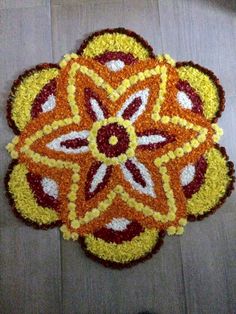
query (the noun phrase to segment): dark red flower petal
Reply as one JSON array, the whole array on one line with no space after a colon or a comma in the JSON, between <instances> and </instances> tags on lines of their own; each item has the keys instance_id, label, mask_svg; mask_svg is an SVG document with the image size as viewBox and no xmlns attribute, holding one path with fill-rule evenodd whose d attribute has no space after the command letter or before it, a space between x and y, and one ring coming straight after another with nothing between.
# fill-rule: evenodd
<instances>
[{"instance_id":1,"label":"dark red flower petal","mask_svg":"<svg viewBox=\"0 0 236 314\"><path fill-rule=\"evenodd\" d=\"M125 53L120 51L118 52L113 52L109 51L111 52L106 52L94 58L102 64L104 64L110 61L115 60L120 60L124 62L126 64L124 65L129 65L133 63L137 60L131 53Z\"/></svg>"},{"instance_id":2,"label":"dark red flower petal","mask_svg":"<svg viewBox=\"0 0 236 314\"><path fill-rule=\"evenodd\" d=\"M77 149L83 146L88 146L88 140L86 139L76 138L74 139L66 140L60 143L61 146L65 146L68 150L68 148Z\"/></svg>"},{"instance_id":3,"label":"dark red flower petal","mask_svg":"<svg viewBox=\"0 0 236 314\"><path fill-rule=\"evenodd\" d=\"M108 118L109 115L107 110L103 105L97 94L89 88L85 88L84 91L85 102L85 106L87 110L88 114L89 114L93 121L97 121L97 117L95 112L94 111L91 103L91 99L95 99L98 103L99 107L103 113L104 117L104 118Z\"/></svg>"},{"instance_id":4,"label":"dark red flower petal","mask_svg":"<svg viewBox=\"0 0 236 314\"><path fill-rule=\"evenodd\" d=\"M129 170L132 175L134 181L135 181L143 187L146 187L146 183L142 176L141 172L140 171L136 166L131 160L127 160L125 164L125 167Z\"/></svg>"},{"instance_id":5,"label":"dark red flower petal","mask_svg":"<svg viewBox=\"0 0 236 314\"><path fill-rule=\"evenodd\" d=\"M200 97L197 93L195 89L187 82L189 81L179 80L176 86L178 90L183 92L188 96L191 101L193 106L191 110L192 112L196 113L203 114L203 106L202 101Z\"/></svg>"},{"instance_id":6,"label":"dark red flower petal","mask_svg":"<svg viewBox=\"0 0 236 314\"><path fill-rule=\"evenodd\" d=\"M141 97L138 97L134 99L124 111L122 115L123 119L128 120L130 119L139 108L142 104L142 100Z\"/></svg>"},{"instance_id":7,"label":"dark red flower petal","mask_svg":"<svg viewBox=\"0 0 236 314\"><path fill-rule=\"evenodd\" d=\"M48 207L54 209L54 210L59 211L60 207L58 206L60 205L58 200L51 196L45 193L43 190L42 183L41 185L42 177L39 175L37 175L29 172L28 174L27 172L27 180L31 189L33 192L36 198L38 205L39 205L43 207Z\"/></svg>"},{"instance_id":8,"label":"dark red flower petal","mask_svg":"<svg viewBox=\"0 0 236 314\"><path fill-rule=\"evenodd\" d=\"M144 229L141 224L140 225L137 221L133 221L127 226L126 230L122 231L115 231L115 230L104 227L96 231L94 234L95 237L100 238L107 242L112 242L118 244L119 244L125 241L131 241L134 237L139 235L140 233L144 231Z\"/></svg>"},{"instance_id":9,"label":"dark red flower petal","mask_svg":"<svg viewBox=\"0 0 236 314\"><path fill-rule=\"evenodd\" d=\"M112 172L112 166L107 166L106 173L101 183L98 184L96 188L93 192L90 192L91 186L92 181L102 163L98 161L95 161L91 166L89 170L87 175L87 179L85 183L85 199L88 200L92 198L93 197L105 187L108 182Z\"/></svg>"},{"instance_id":10,"label":"dark red flower petal","mask_svg":"<svg viewBox=\"0 0 236 314\"><path fill-rule=\"evenodd\" d=\"M52 79L49 83L44 86L44 87L36 97L32 106L31 111L31 117L33 118L37 118L39 114L43 112L42 105L47 101L49 96L52 95L54 95L55 97L56 92L56 88L57 82L56 84L56 79Z\"/></svg>"},{"instance_id":11,"label":"dark red flower petal","mask_svg":"<svg viewBox=\"0 0 236 314\"><path fill-rule=\"evenodd\" d=\"M193 181L192 181L187 185L182 187L186 198L191 198L194 193L198 192L201 186L204 182L205 178L205 174L207 169L207 162L206 160L202 155L195 165L195 175Z\"/></svg>"}]
</instances>

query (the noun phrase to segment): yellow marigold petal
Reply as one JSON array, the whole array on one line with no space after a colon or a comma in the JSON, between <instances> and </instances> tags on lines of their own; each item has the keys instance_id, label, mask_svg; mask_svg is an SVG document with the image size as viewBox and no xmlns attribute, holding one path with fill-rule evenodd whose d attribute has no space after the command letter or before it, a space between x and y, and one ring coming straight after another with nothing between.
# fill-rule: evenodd
<instances>
[{"instance_id":1,"label":"yellow marigold petal","mask_svg":"<svg viewBox=\"0 0 236 314\"><path fill-rule=\"evenodd\" d=\"M138 236L135 237L130 241L123 242L122 244L108 243L101 239L96 238L92 235L85 236L86 249L91 253L105 260L112 261L118 263L125 263L136 260L147 254L152 251L153 248L158 240L158 231L154 229L145 229L145 231Z\"/></svg>"},{"instance_id":2,"label":"yellow marigold petal","mask_svg":"<svg viewBox=\"0 0 236 314\"><path fill-rule=\"evenodd\" d=\"M208 166L206 171L204 183L201 187L199 191L192 196L187 202L187 210L189 214L197 215L201 215L211 210L219 202L220 198L224 196L226 192L228 186L232 179L228 174L229 169L228 168L226 159L218 149L213 148L206 154L206 158Z\"/></svg>"},{"instance_id":3,"label":"yellow marigold petal","mask_svg":"<svg viewBox=\"0 0 236 314\"><path fill-rule=\"evenodd\" d=\"M198 68L192 64L187 64L182 66L177 69L180 77L183 80L187 80L190 85L196 90L203 102L203 112L206 118L210 120L214 118L220 107L220 102L221 100L218 91L219 86L216 85L217 79L211 74L207 74L207 70L202 68L203 69Z\"/></svg>"},{"instance_id":4,"label":"yellow marigold petal","mask_svg":"<svg viewBox=\"0 0 236 314\"><path fill-rule=\"evenodd\" d=\"M54 222L58 221L58 216L57 212L50 208L44 207L38 205L33 193L30 188L26 178L27 170L26 166L23 164L19 164L14 167L12 172L10 175L10 179L8 183L9 190L14 200L15 206L17 210L21 215L23 217L39 224L39 225L46 224L50 224Z\"/></svg>"},{"instance_id":5,"label":"yellow marigold petal","mask_svg":"<svg viewBox=\"0 0 236 314\"><path fill-rule=\"evenodd\" d=\"M97 56L107 51L121 51L125 53L132 53L133 56L141 60L145 59L149 56L149 52L140 42L136 41L136 39L131 36L117 32L118 33L106 33L95 37L89 41L82 54L83 56L92 58ZM112 41L112 46L111 44Z\"/></svg>"},{"instance_id":6,"label":"yellow marigold petal","mask_svg":"<svg viewBox=\"0 0 236 314\"><path fill-rule=\"evenodd\" d=\"M176 227L172 226L171 226L167 228L167 234L170 235L174 235L176 232Z\"/></svg>"},{"instance_id":7,"label":"yellow marigold petal","mask_svg":"<svg viewBox=\"0 0 236 314\"><path fill-rule=\"evenodd\" d=\"M32 74L24 78L16 89L12 103L12 107L11 116L19 130L22 131L25 127L27 123L31 120L31 108L34 100L39 93L46 84L51 80L58 76L58 68L49 68L40 71L36 71Z\"/></svg>"}]
</instances>

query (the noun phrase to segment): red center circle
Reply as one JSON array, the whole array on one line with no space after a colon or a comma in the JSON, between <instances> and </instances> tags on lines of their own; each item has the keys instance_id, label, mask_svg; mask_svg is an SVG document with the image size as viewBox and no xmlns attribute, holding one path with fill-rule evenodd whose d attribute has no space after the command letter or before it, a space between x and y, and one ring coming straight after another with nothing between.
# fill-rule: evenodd
<instances>
[{"instance_id":1,"label":"red center circle","mask_svg":"<svg viewBox=\"0 0 236 314\"><path fill-rule=\"evenodd\" d=\"M97 137L97 144L98 150L102 153L106 155L106 157L112 158L113 157L118 157L120 154L125 153L129 146L129 141L130 143L129 137L125 128L117 123L112 123L105 126L103 126L98 130ZM109 140L111 136L116 136L118 141L115 145L109 144Z\"/></svg>"}]
</instances>

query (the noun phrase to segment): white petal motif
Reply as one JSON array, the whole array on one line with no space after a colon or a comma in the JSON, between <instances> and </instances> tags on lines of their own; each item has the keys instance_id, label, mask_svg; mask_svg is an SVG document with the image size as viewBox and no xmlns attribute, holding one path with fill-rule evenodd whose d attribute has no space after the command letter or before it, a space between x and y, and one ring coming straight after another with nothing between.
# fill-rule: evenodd
<instances>
[{"instance_id":1,"label":"white petal motif","mask_svg":"<svg viewBox=\"0 0 236 314\"><path fill-rule=\"evenodd\" d=\"M97 100L94 98L90 98L90 100L91 108L96 116L97 121L98 120L102 120L105 119L104 113L102 109L101 109L99 104Z\"/></svg>"},{"instance_id":2,"label":"white petal motif","mask_svg":"<svg viewBox=\"0 0 236 314\"><path fill-rule=\"evenodd\" d=\"M111 229L115 231L123 231L127 229L127 227L131 222L131 221L125 218L113 218L110 223L109 223L105 225L107 229Z\"/></svg>"},{"instance_id":3,"label":"white petal motif","mask_svg":"<svg viewBox=\"0 0 236 314\"><path fill-rule=\"evenodd\" d=\"M98 169L97 170L96 174L94 175L90 185L89 192L89 193L93 193L96 189L100 183L102 183L105 176L106 175L107 167L106 165L102 163Z\"/></svg>"},{"instance_id":4,"label":"white petal motif","mask_svg":"<svg viewBox=\"0 0 236 314\"><path fill-rule=\"evenodd\" d=\"M134 157L128 160L125 164L120 165L124 176L127 181L132 185L132 187L140 192L150 196L154 198L156 195L154 189L154 184L151 178L151 176L147 168L140 162ZM140 180L139 181L135 175L135 173L139 175L140 176ZM129 164L126 163L128 162Z\"/></svg>"},{"instance_id":5,"label":"white petal motif","mask_svg":"<svg viewBox=\"0 0 236 314\"><path fill-rule=\"evenodd\" d=\"M184 186L185 186L192 182L195 176L196 169L194 165L190 164L186 166L182 169L180 176L181 185Z\"/></svg>"},{"instance_id":6,"label":"white petal motif","mask_svg":"<svg viewBox=\"0 0 236 314\"><path fill-rule=\"evenodd\" d=\"M144 135L139 137L138 138L138 145L147 145L160 143L166 141L166 137L165 137L161 135Z\"/></svg>"},{"instance_id":7,"label":"white petal motif","mask_svg":"<svg viewBox=\"0 0 236 314\"><path fill-rule=\"evenodd\" d=\"M186 93L182 91L178 91L177 95L177 99L179 103L184 109L189 109L190 111L193 107L192 101L191 100Z\"/></svg>"},{"instance_id":8,"label":"white petal motif","mask_svg":"<svg viewBox=\"0 0 236 314\"><path fill-rule=\"evenodd\" d=\"M113 71L114 72L120 71L120 70L124 68L125 64L123 61L118 59L119 60L112 60L105 63L105 64L109 70Z\"/></svg>"},{"instance_id":9,"label":"white petal motif","mask_svg":"<svg viewBox=\"0 0 236 314\"><path fill-rule=\"evenodd\" d=\"M66 145L61 145L63 142L76 139L81 140L86 140L89 134L89 131L85 130L83 131L73 131L67 134L65 134L55 139L46 145L49 148L53 150L62 152L66 153L70 153L75 154L86 152L89 150L88 145L82 145L77 148L69 147L64 146Z\"/></svg>"},{"instance_id":10,"label":"white petal motif","mask_svg":"<svg viewBox=\"0 0 236 314\"><path fill-rule=\"evenodd\" d=\"M46 113L44 112L48 112L54 109L56 104L55 96L54 95L50 95L47 100L47 101L43 103L41 107L43 112Z\"/></svg>"},{"instance_id":11,"label":"white petal motif","mask_svg":"<svg viewBox=\"0 0 236 314\"><path fill-rule=\"evenodd\" d=\"M53 180L47 177L43 177L41 181L41 183L44 193L49 195L50 196L55 198L56 200L58 197L58 184Z\"/></svg>"},{"instance_id":12,"label":"white petal motif","mask_svg":"<svg viewBox=\"0 0 236 314\"><path fill-rule=\"evenodd\" d=\"M144 111L148 101L149 93L149 89L147 88L148 89L141 90L131 95L125 102L120 110L117 114L118 117L122 117L126 119L129 119L133 124L135 121L143 112ZM124 115L127 116L127 110L128 112L130 105L131 107L136 99L140 99L140 105L138 106L136 106L135 110L131 110L130 116L127 118L128 117L124 117Z\"/></svg>"}]
</instances>

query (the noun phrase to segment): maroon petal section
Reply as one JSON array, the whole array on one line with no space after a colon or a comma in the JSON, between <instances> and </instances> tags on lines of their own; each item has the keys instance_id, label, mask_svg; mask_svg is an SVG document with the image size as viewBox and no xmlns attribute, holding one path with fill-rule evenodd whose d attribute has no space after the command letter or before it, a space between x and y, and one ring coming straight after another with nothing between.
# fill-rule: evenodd
<instances>
[{"instance_id":1,"label":"maroon petal section","mask_svg":"<svg viewBox=\"0 0 236 314\"><path fill-rule=\"evenodd\" d=\"M138 145L138 148L152 150L160 148L170 143L175 141L176 139L174 135L171 135L166 132L156 129L152 129L142 132L138 132L136 133L138 137L144 136L159 135L163 136L166 140L161 142L144 145L145 144Z\"/></svg>"},{"instance_id":2,"label":"maroon petal section","mask_svg":"<svg viewBox=\"0 0 236 314\"><path fill-rule=\"evenodd\" d=\"M77 138L69 140L68 140L61 142L60 146L65 146L68 150L68 148L77 149L83 146L88 146L88 140L86 139Z\"/></svg>"},{"instance_id":3,"label":"maroon petal section","mask_svg":"<svg viewBox=\"0 0 236 314\"><path fill-rule=\"evenodd\" d=\"M195 175L195 176L192 182L191 182L187 185L182 187L186 198L191 198L194 193L198 192L201 186L204 182L205 178L205 174L207 169L207 163L206 159L202 156L197 162L195 165L195 170L196 168Z\"/></svg>"},{"instance_id":4,"label":"maroon petal section","mask_svg":"<svg viewBox=\"0 0 236 314\"><path fill-rule=\"evenodd\" d=\"M103 105L97 94L89 88L85 88L84 90L85 104L88 114L89 114L93 121L97 121L97 118L96 113L95 113L91 104L91 99L93 98L97 101L99 106L102 111L105 118L108 118L109 115L107 110Z\"/></svg>"},{"instance_id":5,"label":"maroon petal section","mask_svg":"<svg viewBox=\"0 0 236 314\"><path fill-rule=\"evenodd\" d=\"M235 177L235 171L233 162L230 161L228 156L224 147L219 146L219 144L216 144L215 146L221 153L224 157L227 163L228 172L227 174L231 179L228 183L225 193L220 199L216 205L209 211L208 211L205 213L200 215L196 215L190 214L187 216L188 220L189 221L193 222L198 220L199 221L200 221L209 216L213 214L224 204L226 200L231 194L234 189Z\"/></svg>"},{"instance_id":6,"label":"maroon petal section","mask_svg":"<svg viewBox=\"0 0 236 314\"><path fill-rule=\"evenodd\" d=\"M100 238L107 242L112 242L118 244L120 244L125 241L131 241L134 237L139 235L140 233L144 231L144 229L141 224L140 225L137 221L133 221L127 226L126 230L122 231L115 231L115 230L104 227L96 231L94 234L95 237Z\"/></svg>"},{"instance_id":7,"label":"maroon petal section","mask_svg":"<svg viewBox=\"0 0 236 314\"><path fill-rule=\"evenodd\" d=\"M27 218L23 217L19 211L17 209L15 205L15 203L13 195L10 193L8 183L9 185L10 176L12 172L14 167L18 164L17 160L13 160L10 164L7 171L4 181L6 191L6 195L8 199L9 203L10 206L14 215L22 221L27 225L36 229L46 230L52 228L59 226L61 226L62 222L58 218L58 220L50 224L39 224Z\"/></svg>"},{"instance_id":8,"label":"maroon petal section","mask_svg":"<svg viewBox=\"0 0 236 314\"><path fill-rule=\"evenodd\" d=\"M221 85L218 78L217 78L213 72L208 69L203 67L198 64L194 63L191 61L188 61L184 62L177 62L176 64L176 68L179 68L184 66L188 66L193 67L197 69L207 75L211 80L217 89L219 98L219 108L217 112L214 117L213 116L212 122L217 122L218 119L221 115L224 110L225 106L225 93L222 86Z\"/></svg>"},{"instance_id":9,"label":"maroon petal section","mask_svg":"<svg viewBox=\"0 0 236 314\"><path fill-rule=\"evenodd\" d=\"M181 80L177 83L177 85L176 86L178 90L183 92L188 96L191 101L193 106L191 110L192 112L200 114L203 114L203 106L202 101L200 97L197 93L195 89L191 87L189 83L187 81Z\"/></svg>"},{"instance_id":10,"label":"maroon petal section","mask_svg":"<svg viewBox=\"0 0 236 314\"><path fill-rule=\"evenodd\" d=\"M137 110L138 110L142 103L142 101L141 97L138 97L134 99L124 111L122 115L123 119L128 120L132 117Z\"/></svg>"},{"instance_id":11,"label":"maroon petal section","mask_svg":"<svg viewBox=\"0 0 236 314\"><path fill-rule=\"evenodd\" d=\"M36 118L40 115L39 114L43 112L42 105L47 101L49 96L52 95L56 95L56 79L52 79L48 84L46 84L39 94L36 97L32 106L31 111L31 116L32 118Z\"/></svg>"},{"instance_id":12,"label":"maroon petal section","mask_svg":"<svg viewBox=\"0 0 236 314\"><path fill-rule=\"evenodd\" d=\"M126 64L124 65L129 65L133 63L137 60L131 53L125 53L120 51L118 52L107 52L96 57L95 59L101 63L102 64L104 64L110 61L115 60L120 60L124 62Z\"/></svg>"},{"instance_id":13,"label":"maroon petal section","mask_svg":"<svg viewBox=\"0 0 236 314\"><path fill-rule=\"evenodd\" d=\"M102 163L98 161L95 161L91 166L89 170L87 175L87 179L85 185L85 199L88 200L92 198L93 197L105 187L108 182L112 172L112 166L107 166L106 173L104 177L102 182L97 185L96 189L92 192L90 192L91 186L92 181Z\"/></svg>"},{"instance_id":14,"label":"maroon petal section","mask_svg":"<svg viewBox=\"0 0 236 314\"><path fill-rule=\"evenodd\" d=\"M36 198L38 205L51 208L57 211L59 211L59 201L53 197L47 194L43 191L43 188L41 183L42 177L39 175L38 175L31 173L27 173L27 178L29 185L33 192Z\"/></svg>"},{"instance_id":15,"label":"maroon petal section","mask_svg":"<svg viewBox=\"0 0 236 314\"><path fill-rule=\"evenodd\" d=\"M110 123L109 125L103 126L98 130L97 137L97 142L98 150L102 153L103 153L108 157L110 158L119 156L120 154L125 153L129 146L129 141L130 143L129 136L125 128L122 126L116 123ZM117 144L113 145L112 146L109 142L109 138L112 136L116 136L118 141L117 140Z\"/></svg>"},{"instance_id":16,"label":"maroon petal section","mask_svg":"<svg viewBox=\"0 0 236 314\"><path fill-rule=\"evenodd\" d=\"M143 187L146 187L146 183L142 176L141 172L140 171L136 166L131 160L127 160L125 164L125 167L129 170L132 175L134 181L135 181Z\"/></svg>"},{"instance_id":17,"label":"maroon petal section","mask_svg":"<svg viewBox=\"0 0 236 314\"><path fill-rule=\"evenodd\" d=\"M55 68L59 69L59 65L50 63L42 63L44 64L40 64L35 67L28 70L27 70L16 79L13 83L10 94L7 101L7 113L6 117L8 122L9 127L13 129L13 132L17 135L21 134L20 133L20 131L12 118L12 104L14 101L16 92L21 83L25 80L24 79L37 72L38 71L39 71L50 68Z\"/></svg>"}]
</instances>

